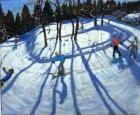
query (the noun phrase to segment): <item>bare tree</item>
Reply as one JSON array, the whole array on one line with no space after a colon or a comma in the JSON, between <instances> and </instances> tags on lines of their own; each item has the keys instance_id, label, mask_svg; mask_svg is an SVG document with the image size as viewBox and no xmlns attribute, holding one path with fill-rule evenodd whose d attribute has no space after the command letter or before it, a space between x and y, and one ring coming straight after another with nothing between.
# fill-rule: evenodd
<instances>
[{"instance_id":1,"label":"bare tree","mask_svg":"<svg viewBox=\"0 0 140 115\"><path fill-rule=\"evenodd\" d=\"M69 17L72 25L72 29L71 40L73 38L75 29L74 25L73 16L74 18L74 13L72 5L72 1L70 0L69 1Z\"/></svg>"},{"instance_id":2,"label":"bare tree","mask_svg":"<svg viewBox=\"0 0 140 115\"><path fill-rule=\"evenodd\" d=\"M56 11L56 15L57 29L57 35L56 39L59 39L61 42L61 35L62 21L62 13L63 13L62 9L60 5L60 1L58 0L56 0L56 4L57 6Z\"/></svg>"},{"instance_id":3,"label":"bare tree","mask_svg":"<svg viewBox=\"0 0 140 115\"><path fill-rule=\"evenodd\" d=\"M42 27L44 35L44 42L46 47L47 45L47 37L45 27L45 15L42 10L43 5L45 1L43 0L28 0L27 3L30 4L38 5L39 7L39 13L38 17L40 21L40 23Z\"/></svg>"},{"instance_id":4,"label":"bare tree","mask_svg":"<svg viewBox=\"0 0 140 115\"><path fill-rule=\"evenodd\" d=\"M99 0L100 6L101 19L101 26L103 26L104 13L103 10L104 5L103 4L103 0Z\"/></svg>"},{"instance_id":5,"label":"bare tree","mask_svg":"<svg viewBox=\"0 0 140 115\"><path fill-rule=\"evenodd\" d=\"M77 37L79 26L79 16L80 6L79 8L80 4L80 0L77 0L77 3L75 12L74 12L76 20L76 26L74 36L74 40L77 41ZM75 0L73 0L73 3L75 3Z\"/></svg>"},{"instance_id":6,"label":"bare tree","mask_svg":"<svg viewBox=\"0 0 140 115\"><path fill-rule=\"evenodd\" d=\"M94 9L95 13L94 11L95 14L94 25L97 26L97 4L96 0L94 2Z\"/></svg>"}]
</instances>

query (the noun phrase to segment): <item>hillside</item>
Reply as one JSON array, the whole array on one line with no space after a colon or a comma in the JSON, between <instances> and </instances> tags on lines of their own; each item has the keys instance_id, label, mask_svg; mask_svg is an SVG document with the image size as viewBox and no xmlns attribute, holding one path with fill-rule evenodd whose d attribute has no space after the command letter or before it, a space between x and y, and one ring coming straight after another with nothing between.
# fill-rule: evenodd
<instances>
[{"instance_id":1,"label":"hillside","mask_svg":"<svg viewBox=\"0 0 140 115\"><path fill-rule=\"evenodd\" d=\"M2 72L2 67L6 67L6 69L12 68L14 69L14 73L11 79L7 82L5 84L1 91L2 95L2 115L64 115L101 115L114 114L118 115L123 114L125 115L132 114L140 115L140 47L139 47L137 59L129 59L129 51L127 47L129 46L130 42L135 35L140 42L140 30L131 27L119 22L111 21L109 25L105 19L106 24L102 27L99 26L95 27L92 19L87 19L81 18L80 20L84 22L84 29L80 28L78 35L78 41L75 43L70 37L72 25L68 22L63 23L62 30L62 42L60 47L60 42L55 40L56 34L56 23L51 24L50 28L51 30L49 34L46 26L46 31L48 35L48 47L44 47L44 42L42 30L40 27L38 27L20 37L20 42L15 46L14 39L16 38L11 38L6 42L0 45L0 53L1 51L0 61L2 64L1 71L2 79L5 75L3 71ZM59 76L52 80L52 73L58 72L59 61L52 63L55 58L55 52L60 52L60 48L62 53L66 57L64 65L66 73L67 73L65 77ZM123 58L115 62L112 57L113 49L111 45L114 35L119 36L123 44L119 46ZM100 20L97 22L100 23Z\"/></svg>"}]
</instances>

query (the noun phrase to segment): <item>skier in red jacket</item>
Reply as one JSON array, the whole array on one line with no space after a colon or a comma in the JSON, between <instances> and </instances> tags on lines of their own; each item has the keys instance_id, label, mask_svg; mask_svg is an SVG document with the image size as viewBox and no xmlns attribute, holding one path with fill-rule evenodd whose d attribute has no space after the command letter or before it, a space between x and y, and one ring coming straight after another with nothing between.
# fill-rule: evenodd
<instances>
[{"instance_id":1,"label":"skier in red jacket","mask_svg":"<svg viewBox=\"0 0 140 115\"><path fill-rule=\"evenodd\" d=\"M119 43L120 45L120 40L116 35L113 40L113 59L115 56L116 51L119 55L120 58L121 56L121 54L118 48Z\"/></svg>"}]
</instances>

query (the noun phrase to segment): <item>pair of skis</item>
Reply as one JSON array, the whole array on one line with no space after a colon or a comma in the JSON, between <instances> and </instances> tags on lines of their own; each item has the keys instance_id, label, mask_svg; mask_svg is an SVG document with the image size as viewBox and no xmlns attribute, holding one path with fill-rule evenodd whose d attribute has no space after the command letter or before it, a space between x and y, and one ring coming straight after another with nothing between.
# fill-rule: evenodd
<instances>
[{"instance_id":1,"label":"pair of skis","mask_svg":"<svg viewBox=\"0 0 140 115\"><path fill-rule=\"evenodd\" d=\"M60 76L64 77L69 74L71 73L69 72L65 72L64 74L52 73L48 73L46 74L51 74L52 76L52 80L55 79L55 78Z\"/></svg>"}]
</instances>

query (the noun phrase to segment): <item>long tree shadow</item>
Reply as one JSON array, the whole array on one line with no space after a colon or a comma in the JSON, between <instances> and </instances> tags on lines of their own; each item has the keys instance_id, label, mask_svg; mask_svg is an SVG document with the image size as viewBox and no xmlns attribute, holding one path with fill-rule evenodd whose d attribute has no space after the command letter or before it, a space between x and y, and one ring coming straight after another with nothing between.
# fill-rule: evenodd
<instances>
[{"instance_id":1,"label":"long tree shadow","mask_svg":"<svg viewBox=\"0 0 140 115\"><path fill-rule=\"evenodd\" d=\"M45 59L38 56L39 55L41 54L39 53L38 54L34 52L35 50L35 46L39 43L36 43L36 41L38 34L40 34L40 32L38 33L37 31L37 34L35 29L34 34L31 35L33 36L28 36L33 38L29 41L26 40L28 39L25 39L26 43L26 50L32 60L37 60L38 63L41 63L39 62ZM55 43L54 48L50 55L51 58L55 50L58 40L56 40ZM43 49L44 52L44 49L48 48L45 46L43 47L41 47L43 48L38 52L42 52L40 51Z\"/></svg>"},{"instance_id":2,"label":"long tree shadow","mask_svg":"<svg viewBox=\"0 0 140 115\"><path fill-rule=\"evenodd\" d=\"M90 51L84 51L83 54L85 55L90 54L88 60L89 60L92 54L93 53L98 51L107 49L107 48L111 47L111 45L112 41L110 40L111 41L106 41L103 43L98 44L94 46L84 47L86 48L80 48L83 49L83 50L89 48L90 47L93 49ZM50 59L40 60L36 61L39 63L45 63L43 62L48 63L52 61L54 57L52 57L54 52L55 52L56 46L58 41L56 40L53 51L52 52L50 56ZM72 54L65 55L65 59L69 59L73 57L74 57L74 58L80 56L80 53L76 53L76 54L73 55L75 56L72 56ZM124 38L123 37L122 42L126 41L127 39L129 36L127 36L127 38ZM103 45L104 44L106 45Z\"/></svg>"},{"instance_id":3,"label":"long tree shadow","mask_svg":"<svg viewBox=\"0 0 140 115\"><path fill-rule=\"evenodd\" d=\"M20 72L16 74L7 86L3 89L2 88L1 94L3 95L4 94L9 90L10 90L14 83L20 75L28 69L37 62L35 61L33 62L28 66L21 70L20 71Z\"/></svg>"},{"instance_id":4,"label":"long tree shadow","mask_svg":"<svg viewBox=\"0 0 140 115\"><path fill-rule=\"evenodd\" d=\"M10 91L10 89L13 85L14 83L21 74L31 67L36 63L37 63L37 60L34 61L29 65L23 69L18 72L10 82L4 89L3 88L1 92L2 94L2 95L8 91L9 89ZM38 55L38 58L40 56L45 48L46 47L42 48Z\"/></svg>"},{"instance_id":5,"label":"long tree shadow","mask_svg":"<svg viewBox=\"0 0 140 115\"><path fill-rule=\"evenodd\" d=\"M105 98L102 93L100 89L100 88L102 89L106 95L110 100L123 114L128 115L128 113L119 106L111 97L106 89L103 85L98 79L92 72L92 71L89 66L87 61L78 44L76 41L75 45L76 43L77 48L79 51L81 55L81 58L85 67L88 72L93 84L95 87L97 91L105 106L107 108L109 112L109 114L115 114L114 110L111 108L105 99ZM100 87L99 89L99 85Z\"/></svg>"},{"instance_id":6,"label":"long tree shadow","mask_svg":"<svg viewBox=\"0 0 140 115\"><path fill-rule=\"evenodd\" d=\"M64 80L64 79L63 75L60 80L62 84L62 92L60 94L60 100L59 104L63 104L67 96L67 86Z\"/></svg>"},{"instance_id":7,"label":"long tree shadow","mask_svg":"<svg viewBox=\"0 0 140 115\"><path fill-rule=\"evenodd\" d=\"M36 102L35 103L35 104L31 112L30 111L30 115L34 115L41 101L43 95L43 91L46 83L49 76L50 71L51 71L52 66L52 62L51 64L47 70L46 73L47 75L44 80L40 88L39 94Z\"/></svg>"},{"instance_id":8,"label":"long tree shadow","mask_svg":"<svg viewBox=\"0 0 140 115\"><path fill-rule=\"evenodd\" d=\"M53 92L53 96L52 109L51 115L55 115L56 113L56 93L58 92L57 89L59 79L59 75L56 79L56 81L54 85Z\"/></svg>"},{"instance_id":9,"label":"long tree shadow","mask_svg":"<svg viewBox=\"0 0 140 115\"><path fill-rule=\"evenodd\" d=\"M129 70L130 68L132 74L135 78L137 86L138 85L140 85L140 76L139 78L140 74L140 70L139 72L140 68L137 64L137 62L140 62L140 54L137 55L137 60L135 61L134 59L130 58L129 59L129 54L130 52L125 50L121 48L120 50L123 54L123 58L125 59L127 63L127 67L129 67ZM122 45L125 47L128 47L124 45Z\"/></svg>"},{"instance_id":10,"label":"long tree shadow","mask_svg":"<svg viewBox=\"0 0 140 115\"><path fill-rule=\"evenodd\" d=\"M77 103L77 99L75 90L76 88L74 78L73 70L74 58L74 51L75 47L72 39L71 38L72 42L72 52L71 65L71 70L70 74L71 78L71 88L73 100L73 104L75 109L75 111L77 115L81 115L81 113Z\"/></svg>"}]
</instances>

